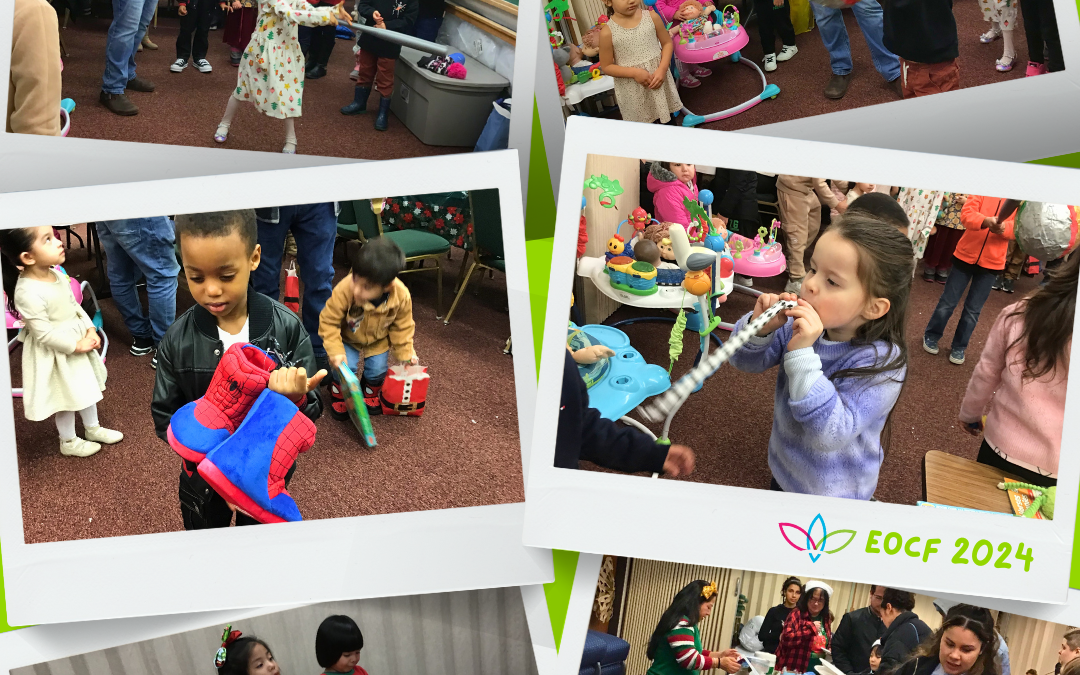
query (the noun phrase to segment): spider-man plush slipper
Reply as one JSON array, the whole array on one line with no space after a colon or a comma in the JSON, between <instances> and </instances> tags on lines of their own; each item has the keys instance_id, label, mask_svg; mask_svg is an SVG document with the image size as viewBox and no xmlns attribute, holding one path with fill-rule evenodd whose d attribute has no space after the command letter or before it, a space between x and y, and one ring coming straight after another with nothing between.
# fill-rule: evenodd
<instances>
[{"instance_id":1,"label":"spider-man plush slipper","mask_svg":"<svg viewBox=\"0 0 1080 675\"><path fill-rule=\"evenodd\" d=\"M219 445L210 451L198 466L198 472L219 495L261 523L300 521L302 517L294 501L285 489L285 477L299 454L308 450L314 444L316 429L314 423L298 410L296 403L266 388L259 396L236 431Z\"/></svg>"},{"instance_id":2,"label":"spider-man plush slipper","mask_svg":"<svg viewBox=\"0 0 1080 675\"><path fill-rule=\"evenodd\" d=\"M184 459L196 463L200 462L210 450L219 445L240 426L257 397L266 389L272 371L278 367L276 361L262 350L250 344L235 344L225 352L203 397L180 408L171 419L167 434L170 446Z\"/></svg>"}]
</instances>

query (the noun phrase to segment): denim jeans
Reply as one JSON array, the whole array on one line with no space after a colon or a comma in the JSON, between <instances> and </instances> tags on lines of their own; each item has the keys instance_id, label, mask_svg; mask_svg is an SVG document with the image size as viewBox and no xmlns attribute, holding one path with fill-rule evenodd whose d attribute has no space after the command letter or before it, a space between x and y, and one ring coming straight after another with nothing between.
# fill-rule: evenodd
<instances>
[{"instance_id":1,"label":"denim jeans","mask_svg":"<svg viewBox=\"0 0 1080 675\"><path fill-rule=\"evenodd\" d=\"M153 17L158 5L157 0L112 0L113 10L113 19L108 31L105 51L106 55L106 66L103 79L103 91L110 94L123 94L129 81L136 76L135 56L139 45Z\"/></svg>"},{"instance_id":2,"label":"denim jeans","mask_svg":"<svg viewBox=\"0 0 1080 675\"><path fill-rule=\"evenodd\" d=\"M941 296L928 324L924 335L927 340L935 343L940 340L949 321L965 290L970 285L961 315L954 334L951 350L965 351L977 323L983 306L990 294L994 282L999 271L991 271L954 258L952 267Z\"/></svg>"},{"instance_id":3,"label":"denim jeans","mask_svg":"<svg viewBox=\"0 0 1080 675\"><path fill-rule=\"evenodd\" d=\"M444 18L441 14L437 16L428 16L422 15L418 17L412 28L411 32L415 37L435 43Z\"/></svg>"},{"instance_id":4,"label":"denim jeans","mask_svg":"<svg viewBox=\"0 0 1080 675\"><path fill-rule=\"evenodd\" d=\"M851 7L871 53L875 69L889 82L896 80L901 74L899 58L883 45L883 11L878 0L861 0ZM849 38L841 10L824 7L814 2L810 2L824 44L829 53L832 71L836 75L846 75L851 73L853 68Z\"/></svg>"},{"instance_id":5,"label":"denim jeans","mask_svg":"<svg viewBox=\"0 0 1080 675\"><path fill-rule=\"evenodd\" d=\"M107 258L107 273L114 301L132 337L152 339L155 344L161 340L165 332L175 319L176 308L177 278L181 268L176 258L174 225L166 216L108 221L98 221L96 225L102 246ZM136 284L140 275L146 279L149 317L143 312Z\"/></svg>"},{"instance_id":6,"label":"denim jeans","mask_svg":"<svg viewBox=\"0 0 1080 675\"><path fill-rule=\"evenodd\" d=\"M302 321L310 337L316 358L325 356L322 339L319 335L319 316L333 290L334 271L332 258L337 232L337 220L334 203L313 204L256 209L258 224L258 242L261 247L261 264L250 276L250 288L276 300L280 299L282 263L286 233L291 230L297 249L297 261L303 284Z\"/></svg>"},{"instance_id":7,"label":"denim jeans","mask_svg":"<svg viewBox=\"0 0 1080 675\"><path fill-rule=\"evenodd\" d=\"M363 359L362 378L371 384L377 386L382 384L386 377L388 369L388 351L381 354ZM346 354L346 362L350 370L357 372L362 358L358 350L347 343L343 344ZM336 383L338 380L336 371L332 371L332 378Z\"/></svg>"}]
</instances>

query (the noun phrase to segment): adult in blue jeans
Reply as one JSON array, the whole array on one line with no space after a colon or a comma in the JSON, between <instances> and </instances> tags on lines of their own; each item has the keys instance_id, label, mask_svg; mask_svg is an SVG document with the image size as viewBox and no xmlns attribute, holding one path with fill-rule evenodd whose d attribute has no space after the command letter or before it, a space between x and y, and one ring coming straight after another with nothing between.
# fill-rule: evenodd
<instances>
[{"instance_id":1,"label":"adult in blue jeans","mask_svg":"<svg viewBox=\"0 0 1080 675\"><path fill-rule=\"evenodd\" d=\"M287 232L292 232L297 251L297 262L303 285L301 320L309 334L318 367L330 370L322 339L319 334L319 316L333 290L333 253L337 232L337 219L335 203L327 203L255 209L258 226L258 243L261 248L261 264L250 276L250 288L276 300L280 300L282 263Z\"/></svg>"},{"instance_id":2,"label":"adult in blue jeans","mask_svg":"<svg viewBox=\"0 0 1080 675\"><path fill-rule=\"evenodd\" d=\"M412 28L412 33L415 37L435 43L444 18L445 8L445 0L420 0L420 7L418 16Z\"/></svg>"},{"instance_id":3,"label":"adult in blue jeans","mask_svg":"<svg viewBox=\"0 0 1080 675\"><path fill-rule=\"evenodd\" d=\"M106 47L106 64L100 101L106 108L115 114L123 116L132 116L138 114L138 108L126 95L127 90L150 93L156 89L151 81L136 76L135 55L158 5L158 0L112 0L113 19L108 32Z\"/></svg>"},{"instance_id":4,"label":"adult in blue jeans","mask_svg":"<svg viewBox=\"0 0 1080 675\"><path fill-rule=\"evenodd\" d=\"M846 93L853 68L849 38L841 9L826 8L811 0L812 10L824 44L830 55L830 63L833 74L824 91L825 96L830 99L841 99ZM874 66L895 91L898 97L902 97L900 82L901 71L898 57L886 48L883 41L883 10L878 0L861 0L851 7L871 53Z\"/></svg>"},{"instance_id":5,"label":"adult in blue jeans","mask_svg":"<svg viewBox=\"0 0 1080 675\"><path fill-rule=\"evenodd\" d=\"M133 339L130 352L136 356L145 356L153 351L175 319L176 309L177 278L181 269L176 256L174 223L164 216L110 221L98 221L96 225L101 244L107 259L107 272L113 299ZM144 312L136 285L140 276L146 280L149 313ZM156 369L156 353L151 362Z\"/></svg>"}]
</instances>

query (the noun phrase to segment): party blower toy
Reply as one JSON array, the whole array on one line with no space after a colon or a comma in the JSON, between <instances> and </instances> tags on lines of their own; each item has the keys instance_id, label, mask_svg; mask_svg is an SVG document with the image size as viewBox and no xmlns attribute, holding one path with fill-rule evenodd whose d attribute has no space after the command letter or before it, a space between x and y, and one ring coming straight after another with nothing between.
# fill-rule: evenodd
<instances>
[{"instance_id":1,"label":"party blower toy","mask_svg":"<svg viewBox=\"0 0 1080 675\"><path fill-rule=\"evenodd\" d=\"M347 411L351 420L359 432L367 448L371 448L377 445L376 439L364 399L364 395L360 382L344 360L337 368L340 381L344 384L344 399Z\"/></svg>"}]
</instances>

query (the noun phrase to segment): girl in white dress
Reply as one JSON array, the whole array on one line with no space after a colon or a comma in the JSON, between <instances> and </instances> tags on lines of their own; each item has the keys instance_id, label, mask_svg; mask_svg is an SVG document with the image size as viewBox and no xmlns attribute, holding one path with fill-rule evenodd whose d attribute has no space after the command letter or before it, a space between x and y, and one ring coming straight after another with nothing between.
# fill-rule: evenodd
<instances>
[{"instance_id":1,"label":"girl in white dress","mask_svg":"<svg viewBox=\"0 0 1080 675\"><path fill-rule=\"evenodd\" d=\"M303 0L259 0L256 28L242 56L239 68L237 84L230 97L225 114L215 133L214 140L223 144L227 139L232 120L241 102L252 102L259 111L271 117L286 120L286 141L282 152L288 154L296 153L295 119L301 115L305 73L305 62L298 40L298 25L313 26L337 25L338 21L350 22L352 18L343 8L344 2L332 6L314 7Z\"/></svg>"},{"instance_id":2,"label":"girl in white dress","mask_svg":"<svg viewBox=\"0 0 1080 675\"><path fill-rule=\"evenodd\" d=\"M96 348L102 344L91 319L77 302L71 289L69 278L54 267L63 263L65 256L62 244L49 226L0 230L0 260L7 310L25 323L17 338L23 343L22 366L24 415L30 421L42 421L54 415L60 438L60 453L70 456L87 457L99 451L102 444L114 444L123 440L123 433L99 426L96 404L102 399L107 373ZM75 410L83 421L85 439L77 437L75 427Z\"/></svg>"}]
</instances>

